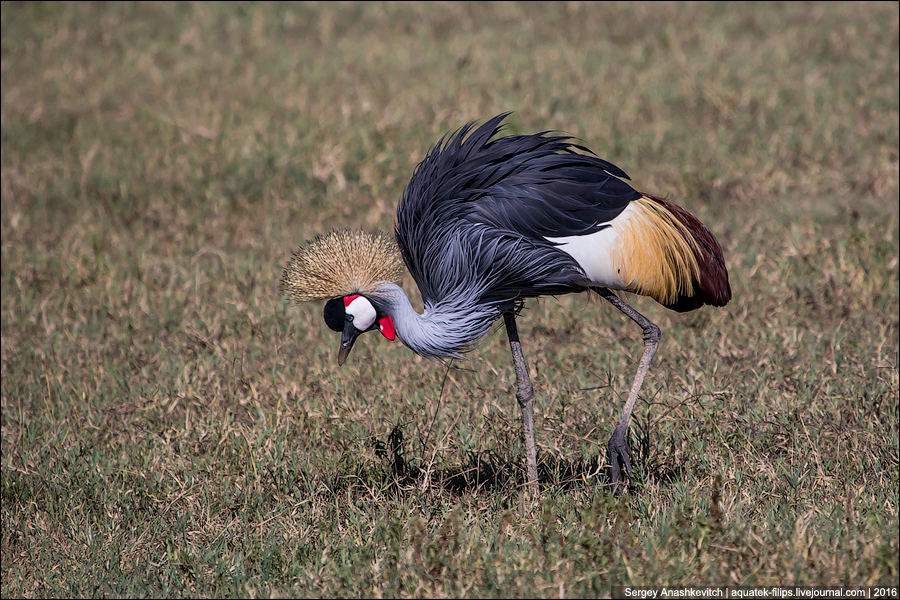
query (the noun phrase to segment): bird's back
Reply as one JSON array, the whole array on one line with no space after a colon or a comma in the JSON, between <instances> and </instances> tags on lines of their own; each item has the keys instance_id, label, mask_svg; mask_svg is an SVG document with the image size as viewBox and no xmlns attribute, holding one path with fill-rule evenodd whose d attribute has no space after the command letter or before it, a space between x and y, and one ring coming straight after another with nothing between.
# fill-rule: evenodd
<instances>
[{"instance_id":1,"label":"bird's back","mask_svg":"<svg viewBox=\"0 0 900 600\"><path fill-rule=\"evenodd\" d=\"M504 305L537 295L570 293L598 285L646 294L677 310L689 310L705 303L724 304L727 276L716 239L689 213L666 201L641 194L622 180L629 177L618 167L589 153L570 138L544 133L493 138L501 131L502 113L475 129L471 123L436 145L417 168L399 203L395 233L404 261L420 289L426 306L488 304ZM640 285L652 268L664 270L669 246L660 246L656 260L637 261L641 251L649 252L640 242L647 232L638 228L641 221L630 214L644 215L651 227L669 220L690 253L688 285L675 285L679 291L673 296L650 285ZM577 255L567 250L566 240L608 245L612 233L622 242L625 220L633 224L628 234L633 248L618 267L622 286L593 277ZM634 270L634 276L620 273L623 268ZM596 254L594 246L588 245L588 252ZM668 269L674 272L679 266L673 263Z\"/></svg>"}]
</instances>

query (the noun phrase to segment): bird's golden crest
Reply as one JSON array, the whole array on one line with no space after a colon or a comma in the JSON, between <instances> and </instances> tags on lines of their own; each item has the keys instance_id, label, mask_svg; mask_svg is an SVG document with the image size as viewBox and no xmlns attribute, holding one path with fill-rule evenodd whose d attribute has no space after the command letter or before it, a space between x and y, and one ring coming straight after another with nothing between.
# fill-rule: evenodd
<instances>
[{"instance_id":1,"label":"bird's golden crest","mask_svg":"<svg viewBox=\"0 0 900 600\"><path fill-rule=\"evenodd\" d=\"M384 233L372 234L359 230L340 229L319 236L296 250L284 270L280 284L280 291L295 302L330 299L355 294L365 295L373 292L379 282L389 281L396 282L402 273L403 265L398 248L392 238Z\"/></svg>"}]
</instances>

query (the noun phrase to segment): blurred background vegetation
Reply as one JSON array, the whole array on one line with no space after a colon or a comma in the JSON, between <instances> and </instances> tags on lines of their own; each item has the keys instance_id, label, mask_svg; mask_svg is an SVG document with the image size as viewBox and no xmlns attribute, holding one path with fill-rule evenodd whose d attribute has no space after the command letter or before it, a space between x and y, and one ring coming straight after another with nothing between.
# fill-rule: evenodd
<instances>
[{"instance_id":1,"label":"blurred background vegetation","mask_svg":"<svg viewBox=\"0 0 900 600\"><path fill-rule=\"evenodd\" d=\"M898 580L898 110L898 3L3 3L2 8L2 321L2 596L608 596L612 585L896 585ZM680 315L635 297L636 307L661 326L664 337L631 428L638 467L633 495L612 499L605 488L605 447L640 355L640 332L616 312L584 295L529 302L519 327L535 386L542 500L525 501L514 378L504 334L494 331L469 358L446 369L374 336L360 341L343 369L336 366L337 339L322 323L320 305L289 306L276 292L281 271L297 244L337 226L390 231L397 201L416 164L443 133L511 109L509 133L564 130L630 174L637 189L668 197L698 215L723 243L735 295L728 307Z\"/></svg>"}]
</instances>

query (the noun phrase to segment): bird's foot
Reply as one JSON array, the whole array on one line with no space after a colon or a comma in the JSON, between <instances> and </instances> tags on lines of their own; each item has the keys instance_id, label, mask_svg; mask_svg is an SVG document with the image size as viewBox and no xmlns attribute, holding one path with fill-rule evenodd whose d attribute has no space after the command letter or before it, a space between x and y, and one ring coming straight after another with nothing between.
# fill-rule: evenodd
<instances>
[{"instance_id":1,"label":"bird's foot","mask_svg":"<svg viewBox=\"0 0 900 600\"><path fill-rule=\"evenodd\" d=\"M617 428L614 433L608 444L609 457L610 461L610 479L613 489L614 494L618 495L623 492L626 486L625 476L630 476L631 472L631 462L632 452L626 440L624 431ZM625 472L623 477L623 467Z\"/></svg>"}]
</instances>

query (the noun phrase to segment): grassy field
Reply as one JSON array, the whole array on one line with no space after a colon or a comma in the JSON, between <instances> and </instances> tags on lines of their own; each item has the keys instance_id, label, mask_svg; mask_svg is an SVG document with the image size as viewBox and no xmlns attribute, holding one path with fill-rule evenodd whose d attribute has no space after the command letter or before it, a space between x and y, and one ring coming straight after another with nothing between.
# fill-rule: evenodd
<instances>
[{"instance_id":1,"label":"grassy field","mask_svg":"<svg viewBox=\"0 0 900 600\"><path fill-rule=\"evenodd\" d=\"M898 117L898 3L398 4L2 3L2 596L607 597L616 585L898 585L898 567L898 390ZM700 216L723 244L735 297L727 307L677 315L644 298L629 297L664 333L631 429L637 467L631 495L608 494L605 449L641 353L640 330L605 303L584 294L529 302L518 326L535 385L540 498L532 503L522 491L524 464L513 368L501 323L466 360L443 367L374 335L361 338L344 368L336 366L338 338L322 323L322 303L291 306L276 291L281 272L295 246L334 227L391 230L397 201L416 164L445 131L511 109L510 133L565 130L629 173L636 188L670 198Z\"/></svg>"}]
</instances>

